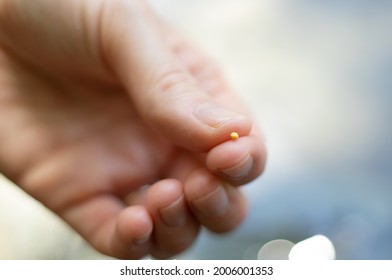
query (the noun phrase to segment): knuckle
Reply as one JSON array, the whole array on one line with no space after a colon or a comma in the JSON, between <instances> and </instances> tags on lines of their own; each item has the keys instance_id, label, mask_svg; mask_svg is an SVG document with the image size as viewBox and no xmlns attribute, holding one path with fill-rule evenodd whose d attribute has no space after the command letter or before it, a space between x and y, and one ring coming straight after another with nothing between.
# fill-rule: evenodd
<instances>
[{"instance_id":1,"label":"knuckle","mask_svg":"<svg viewBox=\"0 0 392 280\"><path fill-rule=\"evenodd\" d=\"M191 76L184 70L178 66L170 65L163 65L153 73L150 82L150 88L147 93L145 105L143 112L146 118L156 123L164 123L168 118L172 118L173 111L169 108L182 108L187 98L187 93L195 89L195 84Z\"/></svg>"},{"instance_id":2,"label":"knuckle","mask_svg":"<svg viewBox=\"0 0 392 280\"><path fill-rule=\"evenodd\" d=\"M178 66L172 65L164 65L154 73L153 78L153 83L151 83L155 85L153 89L153 94L157 94L163 96L171 96L180 94L191 87L193 87L195 84L191 77L185 70Z\"/></svg>"}]
</instances>

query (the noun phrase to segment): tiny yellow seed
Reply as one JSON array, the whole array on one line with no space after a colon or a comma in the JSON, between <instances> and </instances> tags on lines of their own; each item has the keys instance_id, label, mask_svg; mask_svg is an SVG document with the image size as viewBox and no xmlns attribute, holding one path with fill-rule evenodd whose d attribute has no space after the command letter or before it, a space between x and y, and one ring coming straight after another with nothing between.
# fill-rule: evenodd
<instances>
[{"instance_id":1,"label":"tiny yellow seed","mask_svg":"<svg viewBox=\"0 0 392 280\"><path fill-rule=\"evenodd\" d=\"M239 138L239 134L236 132L232 132L230 135L231 140L237 140Z\"/></svg>"}]
</instances>

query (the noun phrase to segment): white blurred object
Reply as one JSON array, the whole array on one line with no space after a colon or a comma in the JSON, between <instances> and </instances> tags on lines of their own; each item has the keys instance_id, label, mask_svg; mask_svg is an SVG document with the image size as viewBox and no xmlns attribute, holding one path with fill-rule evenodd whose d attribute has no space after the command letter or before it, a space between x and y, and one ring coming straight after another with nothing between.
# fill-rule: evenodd
<instances>
[{"instance_id":1,"label":"white blurred object","mask_svg":"<svg viewBox=\"0 0 392 280\"><path fill-rule=\"evenodd\" d=\"M261 247L257 255L257 259L262 260L334 260L336 255L334 246L330 240L326 236L322 235L316 235L296 244L288 240L282 239L278 239L268 242Z\"/></svg>"},{"instance_id":2,"label":"white blurred object","mask_svg":"<svg viewBox=\"0 0 392 280\"><path fill-rule=\"evenodd\" d=\"M84 247L84 241L67 226L61 220L42 205L30 197L0 174L0 259L64 259L81 257L82 250Z\"/></svg>"},{"instance_id":3,"label":"white blurred object","mask_svg":"<svg viewBox=\"0 0 392 280\"><path fill-rule=\"evenodd\" d=\"M320 235L316 235L312 237L298 243L291 249L288 256L289 260L334 260L336 256L335 254L335 250L334 246L330 240L326 236Z\"/></svg>"},{"instance_id":4,"label":"white blurred object","mask_svg":"<svg viewBox=\"0 0 392 280\"><path fill-rule=\"evenodd\" d=\"M295 244L292 242L288 240L282 239L276 239L278 240L273 240L263 245L259 251L257 257L257 259L262 260L287 260L288 258L288 254Z\"/></svg>"}]
</instances>

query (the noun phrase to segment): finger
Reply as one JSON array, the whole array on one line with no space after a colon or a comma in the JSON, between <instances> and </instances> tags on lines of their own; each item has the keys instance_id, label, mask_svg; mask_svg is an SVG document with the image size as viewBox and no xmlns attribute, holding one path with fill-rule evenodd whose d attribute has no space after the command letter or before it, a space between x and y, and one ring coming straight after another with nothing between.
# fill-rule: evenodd
<instances>
[{"instance_id":1,"label":"finger","mask_svg":"<svg viewBox=\"0 0 392 280\"><path fill-rule=\"evenodd\" d=\"M254 179L262 173L265 167L266 155L266 151L263 140L262 142L258 136L252 134L247 136L241 137L235 140L229 140L211 149L207 155L206 164L208 168L211 172L229 182L233 185L241 185L249 182Z\"/></svg>"},{"instance_id":2,"label":"finger","mask_svg":"<svg viewBox=\"0 0 392 280\"><path fill-rule=\"evenodd\" d=\"M149 191L147 199L147 207L150 212L154 222L154 239L155 245L152 251L152 255L158 258L168 258L185 250L191 245L197 236L199 229L199 225L198 225L187 207L184 196L182 187L179 181L172 179L167 179L156 183Z\"/></svg>"},{"instance_id":3,"label":"finger","mask_svg":"<svg viewBox=\"0 0 392 280\"><path fill-rule=\"evenodd\" d=\"M207 160L207 165L210 171L236 185L243 184L250 181L260 175L264 168L266 156L266 151L263 137L257 126L254 126L249 136L241 137L239 141L228 141L213 148L209 153ZM203 54L200 50L189 44L189 42L178 36L172 36L172 47L174 51L180 59L197 80L199 85L207 92L222 106L230 108L236 108L246 112L246 108L230 88L216 64L212 59ZM229 135L226 140L230 140Z\"/></svg>"},{"instance_id":4,"label":"finger","mask_svg":"<svg viewBox=\"0 0 392 280\"><path fill-rule=\"evenodd\" d=\"M200 89L196 81L171 50L154 25L151 12L139 1L115 1L104 13L102 17L102 46L103 52L109 64L121 79L143 119L177 144L188 149L196 151L206 151L223 142L232 131L236 131L242 135L247 135L251 129L251 119L234 108L229 109L216 103L212 97Z\"/></svg>"},{"instance_id":5,"label":"finger","mask_svg":"<svg viewBox=\"0 0 392 280\"><path fill-rule=\"evenodd\" d=\"M149 252L151 244L150 239L153 228L152 220L147 210L142 206L133 206L125 208L122 202L112 195L107 194L94 197L64 210L58 214L62 217L72 226L91 244L99 251L104 254L123 259L139 259Z\"/></svg>"},{"instance_id":6,"label":"finger","mask_svg":"<svg viewBox=\"0 0 392 280\"><path fill-rule=\"evenodd\" d=\"M245 199L240 190L222 182L218 177L212 175L209 171L204 168L200 168L192 172L188 177L185 183L185 187L184 191L186 199L198 221L209 229L215 232L221 233L229 231L233 229L239 225L245 217L247 208Z\"/></svg>"},{"instance_id":7,"label":"finger","mask_svg":"<svg viewBox=\"0 0 392 280\"><path fill-rule=\"evenodd\" d=\"M230 91L229 86L225 79L221 70L217 63L213 59L191 44L185 39L180 37L178 34L173 34L173 31L166 29L166 34L172 38L170 41L171 47L173 51L181 62L193 76L201 89L205 92L212 96L224 93L225 99L227 99L227 95ZM239 108L240 103L237 102L232 104Z\"/></svg>"},{"instance_id":8,"label":"finger","mask_svg":"<svg viewBox=\"0 0 392 280\"><path fill-rule=\"evenodd\" d=\"M129 258L138 259L146 255L150 250L152 244L151 241L153 226L151 218L146 208L142 206L132 206L125 209L118 215L115 230L111 240L111 249L118 258L129 259Z\"/></svg>"}]
</instances>

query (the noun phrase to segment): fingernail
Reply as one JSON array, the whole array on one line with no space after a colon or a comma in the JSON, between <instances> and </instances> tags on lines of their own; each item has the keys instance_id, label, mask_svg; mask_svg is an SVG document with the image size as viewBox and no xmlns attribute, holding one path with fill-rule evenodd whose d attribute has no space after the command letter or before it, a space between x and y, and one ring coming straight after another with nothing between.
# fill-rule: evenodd
<instances>
[{"instance_id":1,"label":"fingernail","mask_svg":"<svg viewBox=\"0 0 392 280\"><path fill-rule=\"evenodd\" d=\"M218 106L211 104L201 104L194 109L194 116L202 122L209 126L213 128L218 128L224 123L230 120L234 119L245 118L245 116L234 111Z\"/></svg>"},{"instance_id":2,"label":"fingernail","mask_svg":"<svg viewBox=\"0 0 392 280\"><path fill-rule=\"evenodd\" d=\"M170 205L166 207L159 210L160 215L163 221L167 226L172 227L179 227L184 225L186 221L186 211L187 211L184 199L184 197L182 196L179 198L174 202Z\"/></svg>"},{"instance_id":3,"label":"fingernail","mask_svg":"<svg viewBox=\"0 0 392 280\"><path fill-rule=\"evenodd\" d=\"M229 200L226 191L221 184L216 190L206 196L196 200L192 201L192 205L197 211L203 215L210 216L219 216L224 214L227 212L229 205Z\"/></svg>"},{"instance_id":4,"label":"fingernail","mask_svg":"<svg viewBox=\"0 0 392 280\"><path fill-rule=\"evenodd\" d=\"M233 167L224 169L219 169L220 172L226 177L236 180L241 179L247 176L251 170L253 165L253 159L251 155L247 154L243 160L240 163Z\"/></svg>"},{"instance_id":5,"label":"fingernail","mask_svg":"<svg viewBox=\"0 0 392 280\"><path fill-rule=\"evenodd\" d=\"M152 231L149 232L145 235L141 237L137 238L134 239L133 242L135 245L139 246L147 243L149 240L151 236Z\"/></svg>"}]
</instances>

